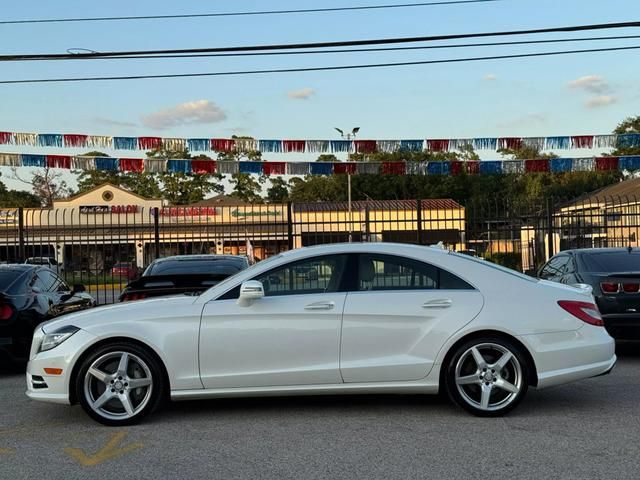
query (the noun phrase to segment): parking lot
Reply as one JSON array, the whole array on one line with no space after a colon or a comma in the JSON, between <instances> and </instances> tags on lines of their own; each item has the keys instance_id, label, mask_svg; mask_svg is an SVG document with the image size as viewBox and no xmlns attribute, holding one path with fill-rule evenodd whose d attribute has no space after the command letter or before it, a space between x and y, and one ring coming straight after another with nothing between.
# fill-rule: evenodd
<instances>
[{"instance_id":1,"label":"parking lot","mask_svg":"<svg viewBox=\"0 0 640 480\"><path fill-rule=\"evenodd\" d=\"M486 419L471 417L439 397L405 396L283 398L207 401L171 404L139 426L114 429L95 424L80 409L33 402L25 397L24 377L20 372L3 370L0 380L0 479L94 479L187 478L191 479L238 478L460 478L598 478L637 479L640 471L640 351L637 343L619 347L619 362L613 374L547 390L531 391L521 406L506 418Z\"/></svg>"}]
</instances>

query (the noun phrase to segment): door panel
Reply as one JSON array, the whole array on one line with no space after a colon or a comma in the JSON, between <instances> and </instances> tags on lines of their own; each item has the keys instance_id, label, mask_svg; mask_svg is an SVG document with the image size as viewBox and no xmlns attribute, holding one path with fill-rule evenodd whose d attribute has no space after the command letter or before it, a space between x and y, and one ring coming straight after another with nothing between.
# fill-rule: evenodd
<instances>
[{"instance_id":1,"label":"door panel","mask_svg":"<svg viewBox=\"0 0 640 480\"><path fill-rule=\"evenodd\" d=\"M200 340L200 365L202 381L206 388L251 387L342 383L339 368L340 325L346 294L337 292L301 295L268 296L255 301L248 307L239 306L235 300L212 301L206 304L203 312Z\"/></svg>"},{"instance_id":2,"label":"door panel","mask_svg":"<svg viewBox=\"0 0 640 480\"><path fill-rule=\"evenodd\" d=\"M444 343L452 334L471 321L480 311L483 305L482 295L476 290L421 290L417 291L400 291L354 292L348 294L343 317L340 369L345 382L409 381L422 379L430 372L437 354Z\"/></svg>"}]
</instances>

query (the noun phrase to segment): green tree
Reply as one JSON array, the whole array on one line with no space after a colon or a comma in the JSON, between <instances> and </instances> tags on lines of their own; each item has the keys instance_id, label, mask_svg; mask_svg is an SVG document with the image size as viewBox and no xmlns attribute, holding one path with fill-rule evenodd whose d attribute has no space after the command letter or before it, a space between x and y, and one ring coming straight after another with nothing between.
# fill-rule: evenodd
<instances>
[{"instance_id":1,"label":"green tree","mask_svg":"<svg viewBox=\"0 0 640 480\"><path fill-rule=\"evenodd\" d=\"M188 174L180 172L168 172L159 174L159 180L162 185L162 194L164 199L175 205L186 205L203 200L209 193L224 193L224 188L220 184L212 182L213 175L197 174Z\"/></svg>"},{"instance_id":2,"label":"green tree","mask_svg":"<svg viewBox=\"0 0 640 480\"><path fill-rule=\"evenodd\" d=\"M534 146L528 146L524 145L516 149L504 148L498 149L498 153L504 157L508 157L509 160L522 160L545 159L558 158L558 156L552 153L542 153L538 147Z\"/></svg>"},{"instance_id":3,"label":"green tree","mask_svg":"<svg viewBox=\"0 0 640 480\"><path fill-rule=\"evenodd\" d=\"M269 179L271 185L267 192L267 201L270 203L283 203L289 201L289 186L283 178L279 177L274 177Z\"/></svg>"},{"instance_id":4,"label":"green tree","mask_svg":"<svg viewBox=\"0 0 640 480\"><path fill-rule=\"evenodd\" d=\"M246 202L253 203L262 203L263 199L261 195L262 185L266 181L262 175L256 178L250 174L246 173L237 173L232 175L230 181L233 186L233 190L231 196L238 198Z\"/></svg>"},{"instance_id":5,"label":"green tree","mask_svg":"<svg viewBox=\"0 0 640 480\"><path fill-rule=\"evenodd\" d=\"M613 133L618 135L629 134L640 134L640 116L636 116L627 118L616 127ZM625 144L619 140L617 147L612 153L612 155L620 156L633 155L640 155L640 146L630 146Z\"/></svg>"},{"instance_id":6,"label":"green tree","mask_svg":"<svg viewBox=\"0 0 640 480\"><path fill-rule=\"evenodd\" d=\"M18 173L17 168L13 167L12 171L14 179L31 186L34 195L41 200L42 206L50 208L53 204L54 200L65 198L72 194L72 190L68 186L66 182L62 177L62 173L54 170L48 167L39 168L34 171L29 179L25 179Z\"/></svg>"},{"instance_id":7,"label":"green tree","mask_svg":"<svg viewBox=\"0 0 640 480\"><path fill-rule=\"evenodd\" d=\"M320 154L316 160L318 162L337 162L339 161L337 157L333 154Z\"/></svg>"},{"instance_id":8,"label":"green tree","mask_svg":"<svg viewBox=\"0 0 640 480\"><path fill-rule=\"evenodd\" d=\"M37 208L42 206L40 198L33 194L25 191L9 190L3 182L0 182L0 208L15 208L19 207L30 208ZM2 218L2 214L0 211L0 221Z\"/></svg>"}]
</instances>

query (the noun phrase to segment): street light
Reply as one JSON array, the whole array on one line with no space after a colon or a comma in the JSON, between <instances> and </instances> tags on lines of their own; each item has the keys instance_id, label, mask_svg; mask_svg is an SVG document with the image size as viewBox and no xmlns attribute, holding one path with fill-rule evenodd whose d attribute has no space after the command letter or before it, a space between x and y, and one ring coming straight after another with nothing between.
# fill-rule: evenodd
<instances>
[{"instance_id":1,"label":"street light","mask_svg":"<svg viewBox=\"0 0 640 480\"><path fill-rule=\"evenodd\" d=\"M348 203L349 225L349 235L348 240L350 244L352 241L352 227L353 223L352 208L351 179L351 175L350 171L347 171L348 181ZM340 133L342 139L351 140L356 138L356 136L360 130L360 127L354 127L351 132L345 134L343 130L339 128L335 127L333 128ZM348 149L347 154L347 161L351 160L350 159L350 152Z\"/></svg>"}]
</instances>

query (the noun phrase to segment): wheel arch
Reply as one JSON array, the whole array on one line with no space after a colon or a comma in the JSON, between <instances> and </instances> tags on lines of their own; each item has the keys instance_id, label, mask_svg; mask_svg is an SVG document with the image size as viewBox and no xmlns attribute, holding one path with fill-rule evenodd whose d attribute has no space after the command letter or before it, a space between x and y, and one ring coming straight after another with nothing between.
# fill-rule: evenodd
<instances>
[{"instance_id":1,"label":"wheel arch","mask_svg":"<svg viewBox=\"0 0 640 480\"><path fill-rule=\"evenodd\" d=\"M165 390L163 394L164 399L169 398L170 390L170 381L166 365L159 354L149 345L139 340L129 337L120 336L102 339L90 345L77 359L73 367L69 382L69 400L72 405L77 403L75 384L82 364L86 358L96 349L109 344L118 343L130 343L146 350L157 361L161 368L164 379Z\"/></svg>"},{"instance_id":2,"label":"wheel arch","mask_svg":"<svg viewBox=\"0 0 640 480\"><path fill-rule=\"evenodd\" d=\"M481 338L489 336L497 337L514 343L525 357L529 365L529 377L527 380L528 385L536 387L538 383L538 376L536 364L528 348L519 340L514 336L501 331L488 329L490 330L481 330L472 332L458 339L455 343L450 346L445 355L439 373L439 389L442 390L444 385L444 378L449 361L459 347L470 340L477 338Z\"/></svg>"}]
</instances>

